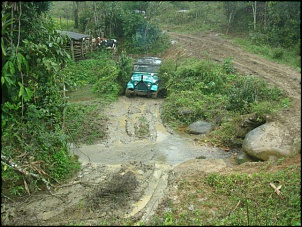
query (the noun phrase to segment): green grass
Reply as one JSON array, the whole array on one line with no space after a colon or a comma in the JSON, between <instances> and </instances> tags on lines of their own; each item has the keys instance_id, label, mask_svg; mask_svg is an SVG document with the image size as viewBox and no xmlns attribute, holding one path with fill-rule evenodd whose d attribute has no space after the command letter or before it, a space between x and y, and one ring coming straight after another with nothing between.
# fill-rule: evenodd
<instances>
[{"instance_id":1,"label":"green grass","mask_svg":"<svg viewBox=\"0 0 302 227\"><path fill-rule=\"evenodd\" d=\"M150 225L175 225L179 226L202 225L217 226L221 225L234 226L240 225L245 226L296 226L301 225L301 204L300 199L301 171L301 165L293 165L273 173L266 170L261 172L250 174L241 173L223 174L212 173L203 178L198 175L188 177L178 182L177 200L167 199L162 203L164 209L159 209L156 216L155 215ZM277 187L281 184L281 195L278 195L270 185L271 182Z\"/></svg>"},{"instance_id":2,"label":"green grass","mask_svg":"<svg viewBox=\"0 0 302 227\"><path fill-rule=\"evenodd\" d=\"M245 38L245 39L240 38L236 38L232 40L243 48L248 51L255 54L262 56L267 59L273 61L283 64L287 65L294 68L298 71L301 71L301 56L296 54L298 50L291 50L280 48L273 48L266 45L256 45L252 43L252 42Z\"/></svg>"},{"instance_id":3,"label":"green grass","mask_svg":"<svg viewBox=\"0 0 302 227\"><path fill-rule=\"evenodd\" d=\"M93 85L88 84L88 85L81 86L76 88L75 91L73 91L67 94L67 95L69 102L89 101L90 101L98 99L97 95L93 93Z\"/></svg>"},{"instance_id":4,"label":"green grass","mask_svg":"<svg viewBox=\"0 0 302 227\"><path fill-rule=\"evenodd\" d=\"M85 85L78 88L74 91L69 94L69 102L68 107L66 113L66 126L71 137L73 143L77 143L92 144L101 140L105 138L105 126L106 118L103 114L104 107L112 101L109 99L104 99L96 96L92 91L92 85Z\"/></svg>"}]
</instances>

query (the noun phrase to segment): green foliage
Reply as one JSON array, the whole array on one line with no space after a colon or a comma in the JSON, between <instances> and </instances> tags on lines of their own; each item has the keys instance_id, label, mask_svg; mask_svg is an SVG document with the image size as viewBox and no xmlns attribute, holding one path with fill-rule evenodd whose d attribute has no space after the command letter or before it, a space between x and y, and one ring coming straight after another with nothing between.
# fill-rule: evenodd
<instances>
[{"instance_id":1,"label":"green foliage","mask_svg":"<svg viewBox=\"0 0 302 227\"><path fill-rule=\"evenodd\" d=\"M275 47L281 46L286 48L295 46L297 41L301 39L300 34L300 18L301 2L268 2L268 16L270 20L270 23L267 29L267 33L269 38L269 44Z\"/></svg>"},{"instance_id":2,"label":"green foliage","mask_svg":"<svg viewBox=\"0 0 302 227\"><path fill-rule=\"evenodd\" d=\"M93 101L88 105L84 103L79 102L83 100L78 98L73 100L78 101L78 102L74 102L69 103L66 112L66 127L70 136L69 141L74 144L93 144L97 141L99 141L105 138L105 133L106 131L105 126L106 118L103 114L99 114L103 111L103 107L109 102L103 99L101 100L97 99ZM84 86L83 88L91 90L91 87Z\"/></svg>"},{"instance_id":3,"label":"green foliage","mask_svg":"<svg viewBox=\"0 0 302 227\"><path fill-rule=\"evenodd\" d=\"M162 117L163 121L169 124L186 125L190 124L198 120L207 120L217 124L219 120L227 115L227 112L225 108L227 101L226 97L218 95L207 96L200 92L188 90L186 91L174 92L169 95L166 99L163 105L162 113Z\"/></svg>"},{"instance_id":4,"label":"green foliage","mask_svg":"<svg viewBox=\"0 0 302 227\"><path fill-rule=\"evenodd\" d=\"M212 62L193 59L188 59L178 63L178 67L174 62L165 62L161 68L161 80L167 90L167 97L163 105L162 114L163 121L172 126L184 126L199 120L205 120L214 123L217 127L204 139L218 145L236 147L240 146L242 142L242 136L248 133L241 129L241 120L240 115L254 113L262 121L269 114L273 114L279 110L288 107L290 104L280 89L270 86L263 80L259 78L250 76L241 76L231 73L233 71L230 58L227 58L223 65L216 65Z\"/></svg>"},{"instance_id":5,"label":"green foliage","mask_svg":"<svg viewBox=\"0 0 302 227\"><path fill-rule=\"evenodd\" d=\"M51 174L50 176L56 178L54 179L62 180L66 180L70 178L80 169L80 165L78 161L74 157L70 155L69 151L63 150L59 150L55 152L54 153L50 162L54 164L49 168Z\"/></svg>"},{"instance_id":6,"label":"green foliage","mask_svg":"<svg viewBox=\"0 0 302 227\"><path fill-rule=\"evenodd\" d=\"M90 84L90 85L94 85L99 79L111 73L109 67L115 67L116 62L111 59L111 55L105 51L101 51L99 52L91 53L88 59L83 60L76 62L72 62L63 69L58 73L59 76L64 78L64 83L69 91L75 90L79 87ZM106 68L110 71L105 72Z\"/></svg>"},{"instance_id":7,"label":"green foliage","mask_svg":"<svg viewBox=\"0 0 302 227\"><path fill-rule=\"evenodd\" d=\"M53 19L55 23L55 25L58 30L67 31L73 31L74 25L74 21L70 19L61 18L53 17Z\"/></svg>"},{"instance_id":8,"label":"green foliage","mask_svg":"<svg viewBox=\"0 0 302 227\"><path fill-rule=\"evenodd\" d=\"M162 74L168 73L168 75L164 75L163 78L164 84L170 94L172 91L189 90L202 91L203 94L219 94L224 89L223 85L226 78L221 69L216 65L211 62L202 60L202 61L194 59L187 59L186 62L182 62L180 66L178 66L176 70L173 71L173 67L167 67L164 62L163 69L168 69L167 73L162 70Z\"/></svg>"},{"instance_id":9,"label":"green foliage","mask_svg":"<svg viewBox=\"0 0 302 227\"><path fill-rule=\"evenodd\" d=\"M284 55L284 50L280 48L276 48L278 49L274 49L272 55L273 59L278 59L276 60L283 59Z\"/></svg>"},{"instance_id":10,"label":"green foliage","mask_svg":"<svg viewBox=\"0 0 302 227\"><path fill-rule=\"evenodd\" d=\"M177 31L178 32L194 33L212 30L215 31L219 30L219 26L222 22L226 20L223 14L222 2L215 1L211 2L184 2L186 1L178 2L171 2L167 1L161 3L161 7L158 7L158 13L157 17L161 27L165 30ZM186 10L188 11L181 11Z\"/></svg>"},{"instance_id":11,"label":"green foliage","mask_svg":"<svg viewBox=\"0 0 302 227\"><path fill-rule=\"evenodd\" d=\"M57 73L69 60L69 56L63 48L67 41L66 37L62 37L55 31L53 21L44 14L48 8L48 3L21 2L15 4L8 2L2 10L2 14L7 16L2 18L3 29L1 47L3 52L1 81L2 91L2 154L9 158L20 168L47 179L51 182L58 180L63 180L71 176L79 165L74 161L72 156L68 156L67 136L62 133L61 125L64 102L62 98L63 80ZM22 191L24 175L15 169L11 169L2 174L2 180L10 182L8 187L13 194L20 195ZM51 166L61 158L53 159L54 155L58 151L67 153L61 162L66 168L65 173L58 168L52 169ZM37 184L42 183L40 178L30 178L26 179L31 191L37 190ZM10 7L16 7L16 12ZM5 165L10 166L7 162Z\"/></svg>"},{"instance_id":12,"label":"green foliage","mask_svg":"<svg viewBox=\"0 0 302 227\"><path fill-rule=\"evenodd\" d=\"M169 47L171 43L168 35L161 32L157 25L152 24L146 20L141 15L130 12L124 16L123 20L124 38L124 46L129 52L134 53L138 53L142 54L147 53L152 54L156 54L160 52Z\"/></svg>"},{"instance_id":13,"label":"green foliage","mask_svg":"<svg viewBox=\"0 0 302 227\"><path fill-rule=\"evenodd\" d=\"M239 33L245 35L249 34L253 42L258 45L269 45L273 47L293 48L296 44L297 40L300 40L300 2L271 2L223 2L224 13L227 19L222 25L227 27L226 32ZM262 19L261 15L267 15Z\"/></svg>"},{"instance_id":14,"label":"green foliage","mask_svg":"<svg viewBox=\"0 0 302 227\"><path fill-rule=\"evenodd\" d=\"M117 78L119 73L119 71L115 64L108 64L108 65L100 69L99 74L100 77L93 87L93 91L97 94L103 96L110 96L117 99L118 95L122 92L117 82Z\"/></svg>"},{"instance_id":15,"label":"green foliage","mask_svg":"<svg viewBox=\"0 0 302 227\"><path fill-rule=\"evenodd\" d=\"M121 55L118 62L117 61L117 66L119 70L118 75L116 79L119 86L120 86L119 91L119 95L123 95L124 93L125 88L127 84L130 79L133 69L133 59L128 56L127 57L126 51L122 51Z\"/></svg>"},{"instance_id":16,"label":"green foliage","mask_svg":"<svg viewBox=\"0 0 302 227\"><path fill-rule=\"evenodd\" d=\"M49 130L54 127L55 121L44 122L43 112L36 112L38 113L33 113L32 120L22 126L15 125L14 127L7 127L3 130L2 145L5 144L5 147L2 151L2 155L8 157L21 168L24 169L29 168L28 171L35 174L40 174L42 171L49 176L51 182L54 180L58 181L65 180L72 176L78 169L80 165L69 152L69 149L67 145L67 137L59 130ZM19 181L24 178L21 173L12 168L9 172L6 171L2 172L2 180L5 182L9 182L7 187L13 190L23 185L23 181ZM42 182L37 180L29 179L28 183L32 191L37 190L37 184ZM64 153L64 156L57 156L58 149L61 155ZM40 163L37 167L35 163ZM59 166L55 163L60 163ZM17 157L23 157L21 159Z\"/></svg>"},{"instance_id":17,"label":"green foliage","mask_svg":"<svg viewBox=\"0 0 302 227\"><path fill-rule=\"evenodd\" d=\"M71 91L75 89L84 85L90 84L94 84L97 81L99 70L100 65L103 65L96 59L88 59L84 61L72 62L66 67L62 70L59 73L60 76L65 77L64 82L66 86L66 90L67 89Z\"/></svg>"},{"instance_id":18,"label":"green foliage","mask_svg":"<svg viewBox=\"0 0 302 227\"><path fill-rule=\"evenodd\" d=\"M270 46L264 42L265 43L261 42L258 43L248 39L237 38L233 40L239 44L240 44L242 48L251 52L262 56L270 60L275 61L279 63L285 64L295 68L298 70L302 69L301 68L301 59L300 52L301 46L300 41L297 42L295 46L291 48L273 47Z\"/></svg>"},{"instance_id":19,"label":"green foliage","mask_svg":"<svg viewBox=\"0 0 302 227\"><path fill-rule=\"evenodd\" d=\"M242 141L242 139L238 138L237 135L240 130L240 122L236 122L234 119L233 121L227 120L228 121L223 121L220 126L216 130L209 133L203 138L206 141L208 141L213 144L218 146L229 147L241 147Z\"/></svg>"},{"instance_id":20,"label":"green foliage","mask_svg":"<svg viewBox=\"0 0 302 227\"><path fill-rule=\"evenodd\" d=\"M238 77L231 88L228 91L229 99L229 103L228 110L234 111L243 114L249 113L251 104L257 102L266 101L270 100L271 101L276 101L281 99L283 94L281 90L273 87L269 87L267 83L263 79L247 76L242 77Z\"/></svg>"},{"instance_id":21,"label":"green foliage","mask_svg":"<svg viewBox=\"0 0 302 227\"><path fill-rule=\"evenodd\" d=\"M300 166L293 166L273 172L263 171L254 174L238 173L225 174L211 173L202 178L197 174L176 182L177 190L177 201L170 199L165 199L162 203L156 214L148 223L149 226L164 226L168 225L187 226L195 225L210 226L235 226L239 225L244 226L288 226L299 225L301 222L301 202L300 195L301 173ZM281 186L281 195L277 194L270 184L274 184L276 187Z\"/></svg>"},{"instance_id":22,"label":"green foliage","mask_svg":"<svg viewBox=\"0 0 302 227\"><path fill-rule=\"evenodd\" d=\"M223 68L227 74L231 74L235 73L235 70L233 66L233 59L231 58L226 58L225 60L224 58L223 67Z\"/></svg>"},{"instance_id":23,"label":"green foliage","mask_svg":"<svg viewBox=\"0 0 302 227\"><path fill-rule=\"evenodd\" d=\"M172 93L167 99L163 106L163 112L162 117L165 122L178 122L179 125L185 124L185 125L190 123L197 119L201 118L202 120L202 109L200 108L202 105L202 94L190 91L182 91L179 93ZM190 112L190 114L186 115L182 112L187 112L185 111Z\"/></svg>"}]
</instances>

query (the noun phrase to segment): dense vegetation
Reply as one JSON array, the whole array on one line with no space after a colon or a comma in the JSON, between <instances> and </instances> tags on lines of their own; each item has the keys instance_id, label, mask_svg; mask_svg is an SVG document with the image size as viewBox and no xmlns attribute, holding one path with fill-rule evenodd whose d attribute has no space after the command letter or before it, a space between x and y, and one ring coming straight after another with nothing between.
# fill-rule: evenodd
<instances>
[{"instance_id":1,"label":"dense vegetation","mask_svg":"<svg viewBox=\"0 0 302 227\"><path fill-rule=\"evenodd\" d=\"M205 136L204 139L218 145L233 147L241 147L242 141L246 133L252 129L253 127L242 128L241 116L253 114L256 121L254 127L258 126L266 121L264 117L290 105L290 100L283 95L281 90L275 87L271 87L261 79L249 76L241 76L235 73L230 59L225 59L224 64L220 65L214 63L207 60L189 59L176 65L175 62L165 62L161 69L161 74L162 82L167 90L167 97L163 106L162 117L165 123L175 127L186 126L201 119L213 123L218 128Z\"/></svg>"},{"instance_id":2,"label":"dense vegetation","mask_svg":"<svg viewBox=\"0 0 302 227\"><path fill-rule=\"evenodd\" d=\"M49 2L2 2L2 35L1 39L2 59L1 87L2 91L1 137L1 165L2 191L4 196L25 195L44 187L49 189L52 184L67 180L79 169L80 165L70 151L70 143L91 143L103 137L105 132L95 132L94 127L87 131L84 115L99 120L100 125L106 116L97 115L100 105L84 106L66 98L66 88L70 92L88 85L94 93L90 98L102 100L102 105L115 100L123 93L132 68L132 59L129 54L143 54L156 55L170 46L169 36L161 31L170 29L183 32L200 32L212 29L230 36L237 37L239 42L263 55L269 53L267 57L292 66L300 70L300 2L169 2L155 2L97 1ZM240 146L241 140L234 132L238 132L238 119L243 115L255 113L260 121L267 114L289 106L291 102L276 88L268 87L263 81L248 77L241 78L234 72L231 59L225 59L223 66L204 60L189 59L183 62L165 62L161 70L162 80L166 88L166 98L163 110L163 120L175 127L188 124L198 119L203 118L220 126L207 140L227 146ZM73 31L117 39L119 43L118 60L105 52L92 53L85 61L73 62L63 47L68 42L67 38L59 35L56 29ZM283 215L285 219L284 223L267 223L279 225L283 224L292 225L297 224L297 215L287 216L291 210ZM219 189L216 176L209 176L208 185ZM234 224L238 217L233 213L233 219L214 224ZM168 212L164 224L174 224L173 218ZM191 116L184 118L180 113L190 107ZM225 179L218 180L228 187L233 187L229 182L223 183ZM294 199L297 193L295 187L292 191ZM183 87L192 86L190 93ZM290 200L290 204L300 205ZM253 202L245 198L246 203ZM274 206L273 201L266 201ZM245 224L247 220L239 222Z\"/></svg>"}]
</instances>

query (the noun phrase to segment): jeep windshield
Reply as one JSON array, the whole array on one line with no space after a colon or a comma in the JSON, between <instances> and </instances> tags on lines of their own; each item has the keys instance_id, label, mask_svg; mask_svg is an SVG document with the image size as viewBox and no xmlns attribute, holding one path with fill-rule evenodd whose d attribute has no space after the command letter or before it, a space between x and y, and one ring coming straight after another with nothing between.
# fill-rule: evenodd
<instances>
[{"instance_id":1,"label":"jeep windshield","mask_svg":"<svg viewBox=\"0 0 302 227\"><path fill-rule=\"evenodd\" d=\"M156 65L144 64L134 64L133 71L136 72L140 72L155 73L159 71L160 65Z\"/></svg>"}]
</instances>

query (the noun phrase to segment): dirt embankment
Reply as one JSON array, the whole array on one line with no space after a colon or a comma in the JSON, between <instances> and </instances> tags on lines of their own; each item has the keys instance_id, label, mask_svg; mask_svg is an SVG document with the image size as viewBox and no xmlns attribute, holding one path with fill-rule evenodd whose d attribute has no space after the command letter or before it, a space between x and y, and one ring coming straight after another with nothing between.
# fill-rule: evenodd
<instances>
[{"instance_id":1,"label":"dirt embankment","mask_svg":"<svg viewBox=\"0 0 302 227\"><path fill-rule=\"evenodd\" d=\"M178 133L168 129L162 124L160 117L160 108L164 100L160 99L155 100L142 97L136 97L132 98L120 97L119 101L111 105L106 111L108 117L107 128L107 138L94 145L84 145L74 151L82 163L82 169L78 175L67 184L57 186L52 193L44 192L38 195L33 195L19 202L7 204L2 210L2 216L6 217L2 223L13 225L67 225L72 224L99 225L107 218L112 221L118 218L131 218L136 220L148 221L162 200L173 187L169 184L169 180L199 172L201 178L203 173L225 171L258 171L258 165L234 165L232 158L234 154L215 148L203 146L194 143L194 136ZM301 129L301 74L286 66L271 62L263 58L246 52L230 41L222 39L219 34L214 33L198 35L193 35L169 33L176 42L172 48L159 57L165 59L176 59L192 56L222 62L226 58L233 58L236 71L241 74L261 77L284 90L291 99L293 104L290 110L281 112L274 120L286 125L291 131L292 136L300 135Z\"/></svg>"}]
</instances>

